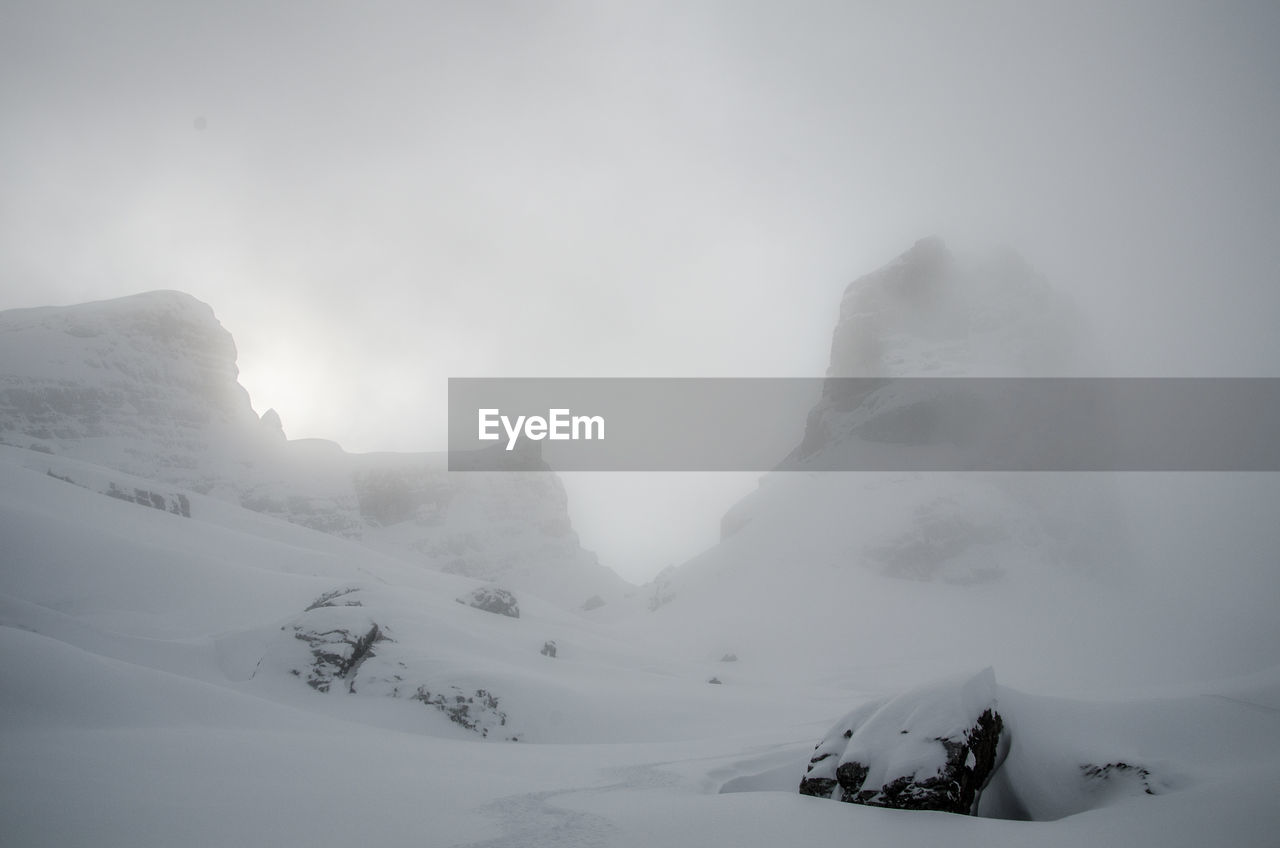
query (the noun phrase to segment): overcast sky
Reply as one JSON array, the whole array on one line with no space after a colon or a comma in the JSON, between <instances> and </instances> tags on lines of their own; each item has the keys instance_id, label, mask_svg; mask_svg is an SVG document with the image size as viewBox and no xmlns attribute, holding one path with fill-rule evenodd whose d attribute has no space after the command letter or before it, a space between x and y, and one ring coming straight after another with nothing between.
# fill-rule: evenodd
<instances>
[{"instance_id":1,"label":"overcast sky","mask_svg":"<svg viewBox=\"0 0 1280 848\"><path fill-rule=\"evenodd\" d=\"M0 308L71 303L158 288L182 289L211 304L239 344L241 376L259 412L276 407L290 437L330 437L353 451L443 449L448 376L673 375L821 375L843 285L932 232L957 245L1010 244L1083 303L1128 374L1280 375L1280 3L1152 2L604 3L342 3L2 2L0 12ZM571 480L573 515L586 541L627 576L640 579L714 541L719 515L748 479L650 483L647 505L609 506L618 482Z\"/></svg>"}]
</instances>

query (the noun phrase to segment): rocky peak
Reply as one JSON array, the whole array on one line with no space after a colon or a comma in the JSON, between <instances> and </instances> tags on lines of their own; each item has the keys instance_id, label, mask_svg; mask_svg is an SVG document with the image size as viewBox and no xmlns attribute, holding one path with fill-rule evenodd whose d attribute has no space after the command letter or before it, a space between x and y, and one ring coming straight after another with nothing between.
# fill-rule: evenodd
<instances>
[{"instance_id":1,"label":"rocky peak","mask_svg":"<svg viewBox=\"0 0 1280 848\"><path fill-rule=\"evenodd\" d=\"M274 437L282 440L286 438L284 433L282 421L278 413L274 408L269 408L261 417L260 422L263 429L267 431Z\"/></svg>"},{"instance_id":2,"label":"rocky peak","mask_svg":"<svg viewBox=\"0 0 1280 848\"><path fill-rule=\"evenodd\" d=\"M1032 377L1077 376L1094 370L1085 365L1082 322L1069 302L1051 288L1026 261L1009 249L976 256L954 255L938 237L922 238L894 261L852 282L843 293L823 396L808 417L804 440L788 461L808 457L843 439L855 426L865 424L866 410L857 410L873 383L849 383L843 378L984 377ZM891 431L905 433L903 420L894 419ZM877 401L884 423L889 409ZM934 412L917 403L923 416Z\"/></svg>"},{"instance_id":3,"label":"rocky peak","mask_svg":"<svg viewBox=\"0 0 1280 848\"><path fill-rule=\"evenodd\" d=\"M449 473L443 454L348 454L335 444L318 440L288 440L275 410L257 416L237 379L236 346L209 306L182 292L158 291L101 302L0 312L0 443L78 459L136 478L214 497L320 531L365 542L431 568L510 584L573 608L594 594L614 595L626 584L580 547L570 522L563 487L536 457L521 457L520 473ZM120 477L94 483L104 490L152 492Z\"/></svg>"},{"instance_id":4,"label":"rocky peak","mask_svg":"<svg viewBox=\"0 0 1280 848\"><path fill-rule=\"evenodd\" d=\"M842 315L859 310L869 298L892 299L906 303L921 303L937 292L954 263L954 257L942 239L936 236L929 236L921 239L897 258L881 268L854 281L846 287L842 304Z\"/></svg>"},{"instance_id":5,"label":"rocky peak","mask_svg":"<svg viewBox=\"0 0 1280 848\"><path fill-rule=\"evenodd\" d=\"M976 257L951 252L938 238L920 240L895 261L854 281L844 291L824 393L808 413L802 442L777 466L780 472L855 467L862 461L883 462L881 474L773 475L725 514L720 528L728 557L741 557L743 549L770 545L784 562L791 550L812 551L893 578L968 584L988 583L1014 571L1072 568L1097 573L1126 561L1124 523L1109 480L1099 475L920 473L911 465L973 459L970 468L1017 455L1017 421L989 415L983 402L1001 381L905 380L896 378L1016 377L1025 378L1096 375L1076 312L1029 264L1008 249ZM687 594L688 578L682 573L672 577L669 593Z\"/></svg>"},{"instance_id":6,"label":"rocky peak","mask_svg":"<svg viewBox=\"0 0 1280 848\"><path fill-rule=\"evenodd\" d=\"M7 443L97 458L114 467L143 476L183 476L175 473L209 451L231 433L257 424L246 391L238 384L235 343L207 305L179 291L157 291L122 298L67 307L51 307L0 311L0 360L6 364L0 377L0 439Z\"/></svg>"},{"instance_id":7,"label":"rocky peak","mask_svg":"<svg viewBox=\"0 0 1280 848\"><path fill-rule=\"evenodd\" d=\"M852 282L845 290L833 336L828 377L1019 376L1054 376L1079 370L1081 327L1074 308L1016 253L1007 249L982 255L960 256L951 252L938 237L923 238L892 262Z\"/></svg>"},{"instance_id":8,"label":"rocky peak","mask_svg":"<svg viewBox=\"0 0 1280 848\"><path fill-rule=\"evenodd\" d=\"M884 334L892 329L919 327L926 316L938 309L953 269L953 257L941 239L930 237L919 241L891 263L850 283L845 290L840 307L840 316L833 337L828 375L835 377L862 377L885 376L889 363L885 362Z\"/></svg>"}]
</instances>

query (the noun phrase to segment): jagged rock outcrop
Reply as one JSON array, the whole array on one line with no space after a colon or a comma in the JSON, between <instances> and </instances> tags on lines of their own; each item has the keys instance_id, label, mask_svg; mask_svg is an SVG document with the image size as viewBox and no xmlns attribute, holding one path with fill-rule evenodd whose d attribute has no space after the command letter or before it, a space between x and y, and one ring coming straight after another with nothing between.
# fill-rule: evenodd
<instances>
[{"instance_id":1,"label":"jagged rock outcrop","mask_svg":"<svg viewBox=\"0 0 1280 848\"><path fill-rule=\"evenodd\" d=\"M355 595L360 591L352 586L323 593L306 608L302 617L291 625L294 637L307 646L311 658L306 668L296 667L289 670L295 676L302 677L305 671L308 685L320 692L328 692L336 682L345 683L349 692L355 692L354 677L361 663L374 656L373 645L388 639L381 626L369 616L353 611L363 604Z\"/></svg>"},{"instance_id":2,"label":"jagged rock outcrop","mask_svg":"<svg viewBox=\"0 0 1280 848\"><path fill-rule=\"evenodd\" d=\"M445 715L452 723L488 739L492 733L509 741L518 741L520 735L508 726L508 714L501 708L499 696L486 688L471 687L430 672L432 664L420 651L400 644L391 637L391 627L386 624L384 603L365 604L365 590L358 586L342 586L319 595L295 620L280 628L293 638L275 644L258 664L258 669L287 669L288 674L303 681L319 693L342 692L352 696L400 698L419 703Z\"/></svg>"},{"instance_id":3,"label":"jagged rock outcrop","mask_svg":"<svg viewBox=\"0 0 1280 848\"><path fill-rule=\"evenodd\" d=\"M518 601L514 594L504 589L495 587L478 587L466 595L457 599L458 602L483 611L519 619L520 613Z\"/></svg>"},{"instance_id":4,"label":"jagged rock outcrop","mask_svg":"<svg viewBox=\"0 0 1280 848\"><path fill-rule=\"evenodd\" d=\"M870 806L974 814L982 792L1010 747L1002 719L996 708L996 688L993 670L987 669L973 677L942 682L883 701L869 703L848 714L832 728L816 748L799 786L799 793Z\"/></svg>"},{"instance_id":5,"label":"jagged rock outcrop","mask_svg":"<svg viewBox=\"0 0 1280 848\"><path fill-rule=\"evenodd\" d=\"M920 444L935 443L952 435L938 430L940 414L947 412L936 397L915 397L888 404L879 396L873 410L868 395L884 380L909 377L1044 377L1080 375L1088 370L1082 323L1072 306L1018 255L1008 252L975 259L958 258L936 237L922 239L891 263L852 282L844 292L833 337L824 395L808 416L804 438L786 464L797 465L854 434L869 440Z\"/></svg>"},{"instance_id":6,"label":"jagged rock outcrop","mask_svg":"<svg viewBox=\"0 0 1280 848\"><path fill-rule=\"evenodd\" d=\"M1158 784L1154 781L1150 770L1144 766L1118 761L1101 765L1085 764L1080 766L1083 778L1099 790L1106 789L1114 792L1117 785L1126 785L1143 794L1150 795L1158 794L1157 790ZM1122 788L1117 794L1123 793Z\"/></svg>"},{"instance_id":7,"label":"jagged rock outcrop","mask_svg":"<svg viewBox=\"0 0 1280 848\"><path fill-rule=\"evenodd\" d=\"M326 607L356 607L363 606L363 602L356 596L360 590L356 587L345 587L324 592L306 608L304 612L310 612L314 610Z\"/></svg>"},{"instance_id":8,"label":"jagged rock outcrop","mask_svg":"<svg viewBox=\"0 0 1280 848\"><path fill-rule=\"evenodd\" d=\"M309 628L301 624L294 625L295 637L308 645L313 658L307 677L307 684L318 691L327 692L336 680L346 680L363 661L372 655L373 646L386 638L377 623L370 620L366 630L363 626L352 629L342 627L320 630ZM349 691L354 692L354 680L348 683ZM301 676L301 670L295 670L296 675Z\"/></svg>"},{"instance_id":9,"label":"jagged rock outcrop","mask_svg":"<svg viewBox=\"0 0 1280 848\"><path fill-rule=\"evenodd\" d=\"M432 692L424 686L420 686L411 699L432 707L443 713L454 723L466 729L477 733L483 738L488 738L490 732L507 726L507 714L500 709L498 697L483 689L477 689L470 696L454 685L446 692ZM519 741L518 735L507 736L507 741Z\"/></svg>"},{"instance_id":10,"label":"jagged rock outcrop","mask_svg":"<svg viewBox=\"0 0 1280 848\"><path fill-rule=\"evenodd\" d=\"M781 471L841 469L849 458L875 457L877 472L821 480L764 478L767 484L732 507L721 520L721 539L777 537L787 532L841 539L842 559L885 576L909 580L973 584L999 580L1012 568L1041 563L1087 571L1115 566L1125 535L1110 481L1100 476L1033 473L1017 475L929 470L938 468L991 469L1025 457L1018 453L1027 433L1009 416L993 416L990 397L1017 381L906 378L1037 378L1088 374L1097 367L1088 348L1085 326L1073 306L1015 253L957 256L937 238L926 238L887 265L852 282L843 293L822 396L809 412L802 441L778 466ZM840 499L851 507L833 514L840 526L820 528L813 508L786 529L777 525L776 516L811 497ZM1078 429L1097 414L1090 410L1047 426ZM1047 397L1054 398L1052 385L1045 383ZM881 506L891 494L894 506Z\"/></svg>"},{"instance_id":11,"label":"jagged rock outcrop","mask_svg":"<svg viewBox=\"0 0 1280 848\"><path fill-rule=\"evenodd\" d=\"M110 484L106 494L114 498L127 501L190 518L190 505L189 500L185 494L179 493L168 495L136 487L131 490L122 489Z\"/></svg>"},{"instance_id":12,"label":"jagged rock outcrop","mask_svg":"<svg viewBox=\"0 0 1280 848\"><path fill-rule=\"evenodd\" d=\"M108 479L103 481L100 475L93 475L98 479L94 480L86 478L83 483L69 474L57 472L50 468L46 470L47 476L67 483L98 492L112 498L156 509L186 518L191 518L189 497L183 493L161 493L141 486L124 484Z\"/></svg>"},{"instance_id":13,"label":"jagged rock outcrop","mask_svg":"<svg viewBox=\"0 0 1280 848\"><path fill-rule=\"evenodd\" d=\"M269 408L261 417L260 422L263 429L269 432L271 436L277 439L282 440L286 438L283 428L282 421L278 413L274 408Z\"/></svg>"},{"instance_id":14,"label":"jagged rock outcrop","mask_svg":"<svg viewBox=\"0 0 1280 848\"><path fill-rule=\"evenodd\" d=\"M142 488L170 500L169 488L212 496L312 529L365 543L434 569L487 580L499 580L571 608L593 592L608 598L627 585L582 548L569 520L565 491L556 475L544 472L449 473L445 454L348 454L331 441L286 439L279 415L271 408L259 418L237 379L236 346L209 306L179 291L158 291L103 302L0 312L0 443L88 461L149 482Z\"/></svg>"},{"instance_id":15,"label":"jagged rock outcrop","mask_svg":"<svg viewBox=\"0 0 1280 848\"><path fill-rule=\"evenodd\" d=\"M540 653L544 656L551 658L556 658L558 650L555 640L548 640L545 641Z\"/></svg>"},{"instance_id":16,"label":"jagged rock outcrop","mask_svg":"<svg viewBox=\"0 0 1280 848\"><path fill-rule=\"evenodd\" d=\"M114 300L63 307L9 310L0 314L0 436L6 443L81 456L144 478L179 482L197 490L215 483L207 476L211 466L228 455L225 449L238 431L258 424L245 391L237 381L235 342L206 305L181 292L157 291Z\"/></svg>"}]
</instances>

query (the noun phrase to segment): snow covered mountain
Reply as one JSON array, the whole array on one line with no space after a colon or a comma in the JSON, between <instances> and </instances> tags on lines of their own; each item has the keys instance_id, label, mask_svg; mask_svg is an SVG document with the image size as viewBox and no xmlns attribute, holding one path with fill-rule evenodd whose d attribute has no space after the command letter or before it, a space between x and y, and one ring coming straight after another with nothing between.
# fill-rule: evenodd
<instances>
[{"instance_id":1,"label":"snow covered mountain","mask_svg":"<svg viewBox=\"0 0 1280 848\"><path fill-rule=\"evenodd\" d=\"M79 459L166 486L162 499L202 493L307 527L354 540L435 569L503 583L572 608L594 596L615 597L626 585L579 545L568 516L565 493L557 477L543 472L448 475L444 454L347 454L334 443L318 440L286 440L278 414L269 409L260 419L237 380L235 344L208 306L181 292L159 291L99 303L5 311L0 318L0 443ZM93 484L105 491L151 491L102 478Z\"/></svg>"},{"instance_id":2,"label":"snow covered mountain","mask_svg":"<svg viewBox=\"0 0 1280 848\"><path fill-rule=\"evenodd\" d=\"M928 419L939 399L938 380L920 388L899 382L851 398L838 378L973 377L1052 377L1098 373L1082 320L1072 306L1023 260L1008 254L969 257L953 254L937 239L924 239L883 268L853 281L844 293L833 338L826 393L809 414L802 444L723 517L720 543L660 577L650 591L654 617L676 645L702 653L767 654L796 673L907 674L906 685L924 664L940 675L953 668L995 664L1005 678L1034 688L1064 684L1099 686L1178 679L1192 656L1203 675L1252 653L1253 633L1241 633L1210 660L1169 608L1152 607L1151 592L1169 561L1134 542L1134 528L1155 513L1169 491L1190 484L1212 505L1212 480L1129 475L1029 472L830 472L822 470L839 453L884 444L925 452L946 438L916 421ZM1208 508L1184 515L1186 526L1210 520ZM1205 598L1225 591L1208 586ZM1218 543L1234 544L1224 531Z\"/></svg>"},{"instance_id":3,"label":"snow covered mountain","mask_svg":"<svg viewBox=\"0 0 1280 848\"><path fill-rule=\"evenodd\" d=\"M324 845L617 846L791 845L798 839L840 844L986 846L1110 844L1271 846L1280 827L1280 671L1275 654L1274 580L1243 583L1234 596L1206 583L1143 582L1142 573L1063 546L1071 536L1044 513L1045 491L956 475L774 474L728 517L724 541L635 596L589 612L577 608L599 566L577 547L555 476L530 472L448 475L433 456L346 454L332 443L285 440L275 415L256 416L235 381L234 348L207 308L178 293L155 293L102 304L0 313L0 661L0 844L20 846ZM1221 577L1233 561L1280 550L1260 528L1277 500L1254 496L1232 526L1199 511L1200 548L1165 532L1194 556L1216 555ZM839 446L846 410L818 406L829 445ZM1189 594L1226 615L1194 617L1168 600ZM518 594L518 610L487 581L495 577ZM1206 487L1197 476L1193 502L1202 508Z\"/></svg>"}]
</instances>

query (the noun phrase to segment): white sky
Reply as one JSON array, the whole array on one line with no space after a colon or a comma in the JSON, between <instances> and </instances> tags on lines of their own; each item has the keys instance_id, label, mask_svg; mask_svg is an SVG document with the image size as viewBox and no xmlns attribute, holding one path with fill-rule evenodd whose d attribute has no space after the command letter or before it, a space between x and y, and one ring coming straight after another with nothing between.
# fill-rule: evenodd
<instances>
[{"instance_id":1,"label":"white sky","mask_svg":"<svg viewBox=\"0 0 1280 848\"><path fill-rule=\"evenodd\" d=\"M0 308L80 302L158 288L184 289L211 304L239 344L242 379L259 411L276 407L291 437L326 436L355 451L442 449L448 376L818 376L823 371L842 286L931 232L958 243L1008 243L1082 301L1129 374L1276 375L1280 273L1280 5L1268 2L350 3L6 2L0 21ZM752 477L570 480L571 508L585 543L631 579L642 579L714 541L720 514Z\"/></svg>"}]
</instances>

